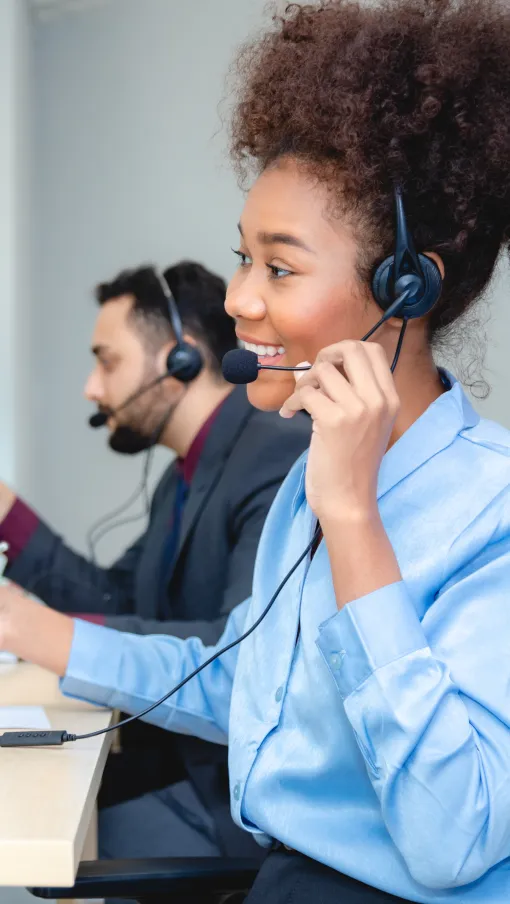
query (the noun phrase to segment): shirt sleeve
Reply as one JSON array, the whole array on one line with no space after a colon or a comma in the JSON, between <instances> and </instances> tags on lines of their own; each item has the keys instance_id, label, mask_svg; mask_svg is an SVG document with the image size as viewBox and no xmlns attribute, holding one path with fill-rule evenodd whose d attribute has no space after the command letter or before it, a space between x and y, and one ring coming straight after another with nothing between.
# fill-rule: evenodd
<instances>
[{"instance_id":1,"label":"shirt sleeve","mask_svg":"<svg viewBox=\"0 0 510 904\"><path fill-rule=\"evenodd\" d=\"M73 642L66 674L61 682L61 690L67 695L134 714L143 710L160 699L222 648L236 641L242 634L250 599L231 612L224 633L215 647L207 647L196 637L181 639L165 635L136 635L120 632L79 619L75 621ZM226 743L233 680L238 652L237 646L222 655L144 718L166 729L192 735L217 743Z\"/></svg>"},{"instance_id":2,"label":"shirt sleeve","mask_svg":"<svg viewBox=\"0 0 510 904\"><path fill-rule=\"evenodd\" d=\"M387 587L349 604L321 626L317 643L337 686L380 804L387 829L416 881L430 888L458 887L473 882L510 855L510 539L506 537L490 544L478 557L454 576L436 597L421 623L404 582Z\"/></svg>"},{"instance_id":3,"label":"shirt sleeve","mask_svg":"<svg viewBox=\"0 0 510 904\"><path fill-rule=\"evenodd\" d=\"M0 542L8 542L7 558L10 565L24 550L36 529L39 523L38 516L21 499L17 498L4 519L0 524Z\"/></svg>"}]
</instances>

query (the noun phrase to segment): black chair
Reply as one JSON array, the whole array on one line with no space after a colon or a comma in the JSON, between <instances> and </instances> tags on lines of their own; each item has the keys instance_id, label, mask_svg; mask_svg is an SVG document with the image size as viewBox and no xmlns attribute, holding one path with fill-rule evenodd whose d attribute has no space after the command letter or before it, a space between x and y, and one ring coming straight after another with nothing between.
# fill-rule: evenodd
<instances>
[{"instance_id":1,"label":"black chair","mask_svg":"<svg viewBox=\"0 0 510 904\"><path fill-rule=\"evenodd\" d=\"M238 904L243 901L251 886L260 867L259 863L250 859L196 858L153 858L155 859L85 861L80 864L75 883L71 888L28 888L29 892L36 897L48 899L69 899L120 898L133 899L144 904L205 904Z\"/></svg>"}]
</instances>

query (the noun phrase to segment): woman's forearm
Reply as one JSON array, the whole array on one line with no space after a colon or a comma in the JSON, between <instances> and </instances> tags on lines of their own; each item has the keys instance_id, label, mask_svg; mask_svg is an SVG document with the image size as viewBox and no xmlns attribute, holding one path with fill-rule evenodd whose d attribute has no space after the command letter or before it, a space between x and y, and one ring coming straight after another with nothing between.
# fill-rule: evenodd
<instances>
[{"instance_id":1,"label":"woman's forearm","mask_svg":"<svg viewBox=\"0 0 510 904\"><path fill-rule=\"evenodd\" d=\"M328 551L338 609L342 609L347 603L360 598L381 588L400 581L401 575L396 557L377 510L373 512L357 512L353 514L343 514L320 523Z\"/></svg>"}]
</instances>

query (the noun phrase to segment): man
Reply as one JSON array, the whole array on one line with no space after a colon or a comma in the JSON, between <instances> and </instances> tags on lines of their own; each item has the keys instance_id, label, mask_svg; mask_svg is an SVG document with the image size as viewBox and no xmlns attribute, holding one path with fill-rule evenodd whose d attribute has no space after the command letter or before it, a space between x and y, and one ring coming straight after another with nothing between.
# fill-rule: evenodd
<instances>
[{"instance_id":1,"label":"man","mask_svg":"<svg viewBox=\"0 0 510 904\"><path fill-rule=\"evenodd\" d=\"M166 470L154 494L147 530L127 552L109 568L102 568L72 551L59 536L7 487L0 483L0 539L9 543L7 576L60 611L80 614L122 631L197 636L210 645L218 641L230 610L250 595L255 554L264 521L276 493L288 471L310 440L310 423L304 416L287 424L277 414L258 411L249 405L244 388L234 388L222 378L221 359L236 343L234 323L224 312L225 281L194 262L181 262L163 274L177 303L186 341L198 347L204 363L200 374L188 385L165 375L168 353L176 345L161 284L150 266L124 272L96 289L99 312L92 341L95 365L86 385L86 395L107 417L111 449L128 455L148 449L155 440L178 456ZM122 735L124 753L111 757L101 797L100 842L104 857L251 855L258 849L249 836L235 827L230 816L225 748L137 723Z\"/></svg>"}]
</instances>

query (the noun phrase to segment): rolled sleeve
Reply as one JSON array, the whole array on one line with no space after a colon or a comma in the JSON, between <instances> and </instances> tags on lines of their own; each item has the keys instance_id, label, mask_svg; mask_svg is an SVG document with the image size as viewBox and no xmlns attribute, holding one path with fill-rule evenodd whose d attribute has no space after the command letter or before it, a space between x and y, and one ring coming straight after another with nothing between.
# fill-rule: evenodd
<instances>
[{"instance_id":1,"label":"rolled sleeve","mask_svg":"<svg viewBox=\"0 0 510 904\"><path fill-rule=\"evenodd\" d=\"M428 643L415 609L403 581L383 588L350 603L320 626L317 644L343 698L347 697L367 679L374 671L411 653L427 647Z\"/></svg>"}]
</instances>

